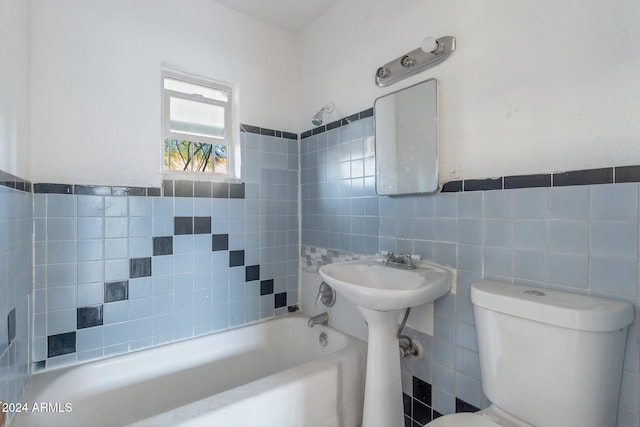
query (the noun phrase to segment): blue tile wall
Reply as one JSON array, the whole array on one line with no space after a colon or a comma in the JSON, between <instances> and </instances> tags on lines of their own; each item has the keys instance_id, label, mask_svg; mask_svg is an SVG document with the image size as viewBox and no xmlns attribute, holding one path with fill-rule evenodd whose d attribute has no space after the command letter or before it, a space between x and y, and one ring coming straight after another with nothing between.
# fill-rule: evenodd
<instances>
[{"instance_id":1,"label":"blue tile wall","mask_svg":"<svg viewBox=\"0 0 640 427\"><path fill-rule=\"evenodd\" d=\"M378 203L375 191L374 164L374 153L371 149L372 145L373 117L367 118L305 138L301 145L301 193L302 215L302 238L305 243L316 246L333 248L362 253L376 253L378 244Z\"/></svg>"},{"instance_id":2,"label":"blue tile wall","mask_svg":"<svg viewBox=\"0 0 640 427\"><path fill-rule=\"evenodd\" d=\"M629 301L636 305L636 318L640 316L639 271L639 183L625 183L444 193L423 196L377 197L373 189L374 165L361 147L373 133L370 119L363 119L316 135L304 134L301 143L302 245L372 255L382 250L419 254L458 269L458 291L435 302L434 337L420 336L427 354L423 360L403 361L404 392L411 398L411 387L406 384L416 377L432 385L432 408L435 413L448 414L467 404L482 408L489 404L482 391L470 293L470 283L483 278L547 287ZM626 351L618 417L618 427L635 427L638 414L638 330L636 321L630 328ZM422 425L413 418L414 425Z\"/></svg>"},{"instance_id":3,"label":"blue tile wall","mask_svg":"<svg viewBox=\"0 0 640 427\"><path fill-rule=\"evenodd\" d=\"M114 191L86 191L87 186L74 186L73 194L40 193L46 186L36 186L34 226L35 246L34 341L32 359L36 368L57 366L134 350L212 332L285 313L298 301L298 141L294 139L241 132L242 172L245 182L238 184L204 185L187 181L165 181L165 196L152 196L112 195ZM261 281L272 283L269 292L261 292Z\"/></svg>"},{"instance_id":4,"label":"blue tile wall","mask_svg":"<svg viewBox=\"0 0 640 427\"><path fill-rule=\"evenodd\" d=\"M33 196L30 190L30 184L20 181L20 189L16 189L15 177L10 187L4 178L0 184L0 395L5 402L18 402L22 395L29 375L30 316L33 276L33 243L32 236Z\"/></svg>"}]
</instances>

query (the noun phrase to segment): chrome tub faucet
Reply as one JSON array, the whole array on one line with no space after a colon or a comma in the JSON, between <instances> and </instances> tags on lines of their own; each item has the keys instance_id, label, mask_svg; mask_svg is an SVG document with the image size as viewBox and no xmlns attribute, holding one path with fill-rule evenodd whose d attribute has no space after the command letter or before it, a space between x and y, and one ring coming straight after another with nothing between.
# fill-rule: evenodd
<instances>
[{"instance_id":1,"label":"chrome tub faucet","mask_svg":"<svg viewBox=\"0 0 640 427\"><path fill-rule=\"evenodd\" d=\"M326 325L328 324L329 319L329 315L327 312L323 312L323 313L310 317L308 321L308 327L312 327L317 324Z\"/></svg>"}]
</instances>

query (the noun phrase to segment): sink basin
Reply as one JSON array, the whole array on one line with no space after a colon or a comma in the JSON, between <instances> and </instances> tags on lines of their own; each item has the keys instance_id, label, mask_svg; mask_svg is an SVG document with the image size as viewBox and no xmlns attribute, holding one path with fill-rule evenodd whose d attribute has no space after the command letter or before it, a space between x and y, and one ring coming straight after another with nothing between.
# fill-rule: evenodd
<instances>
[{"instance_id":1,"label":"sink basin","mask_svg":"<svg viewBox=\"0 0 640 427\"><path fill-rule=\"evenodd\" d=\"M451 276L448 271L426 262L420 261L416 262L417 269L407 270L384 265L381 261L367 260L358 260L330 264L320 267L319 272L324 280L347 299L358 306L380 311L386 311L397 310L420 305L430 302L447 294L451 287Z\"/></svg>"},{"instance_id":2,"label":"sink basin","mask_svg":"<svg viewBox=\"0 0 640 427\"><path fill-rule=\"evenodd\" d=\"M384 427L404 425L398 333L398 318L403 309L428 303L449 293L453 274L446 269L426 261L418 261L415 269L409 270L388 266L379 261L369 260L358 260L330 264L320 267L319 272L323 279L339 294L354 304L363 316L368 326L368 345L365 390L362 427Z\"/></svg>"}]
</instances>

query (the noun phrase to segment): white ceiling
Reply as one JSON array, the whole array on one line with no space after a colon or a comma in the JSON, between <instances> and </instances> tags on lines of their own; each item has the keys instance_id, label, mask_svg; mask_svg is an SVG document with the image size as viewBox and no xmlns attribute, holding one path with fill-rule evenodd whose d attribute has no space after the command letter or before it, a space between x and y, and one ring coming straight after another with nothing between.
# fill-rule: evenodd
<instances>
[{"instance_id":1,"label":"white ceiling","mask_svg":"<svg viewBox=\"0 0 640 427\"><path fill-rule=\"evenodd\" d=\"M302 30L314 21L328 9L339 0L214 0L239 12L261 20L286 30L296 33Z\"/></svg>"}]
</instances>

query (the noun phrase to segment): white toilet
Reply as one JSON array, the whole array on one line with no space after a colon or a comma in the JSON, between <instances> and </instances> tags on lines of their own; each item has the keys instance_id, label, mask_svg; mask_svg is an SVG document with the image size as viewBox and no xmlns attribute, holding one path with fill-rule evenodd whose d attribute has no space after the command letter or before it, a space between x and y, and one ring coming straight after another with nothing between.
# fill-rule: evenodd
<instances>
[{"instance_id":1,"label":"white toilet","mask_svg":"<svg viewBox=\"0 0 640 427\"><path fill-rule=\"evenodd\" d=\"M472 285L471 298L474 307L483 389L492 406L476 413L461 413L440 417L427 425L431 427L615 427L627 327L634 319L634 307L629 303L556 291L482 280Z\"/></svg>"}]
</instances>

